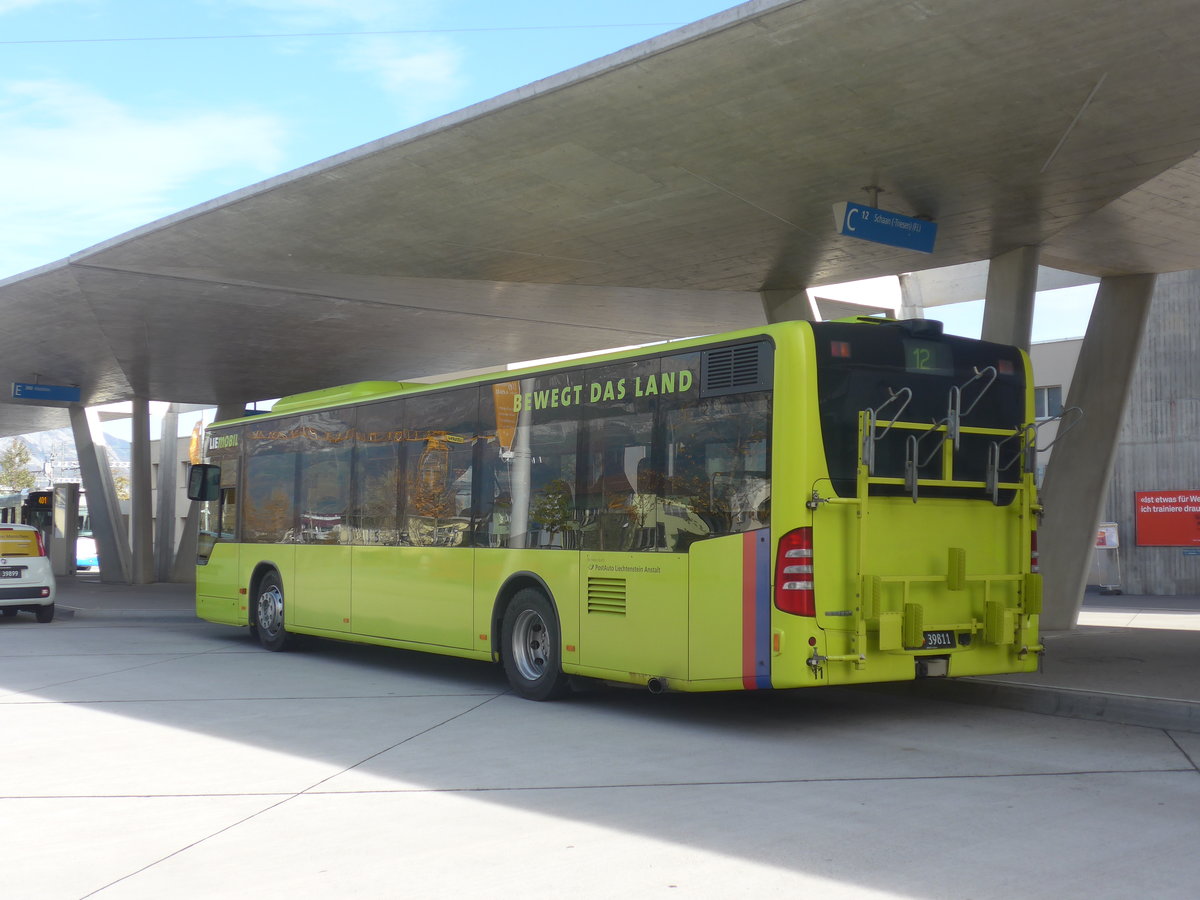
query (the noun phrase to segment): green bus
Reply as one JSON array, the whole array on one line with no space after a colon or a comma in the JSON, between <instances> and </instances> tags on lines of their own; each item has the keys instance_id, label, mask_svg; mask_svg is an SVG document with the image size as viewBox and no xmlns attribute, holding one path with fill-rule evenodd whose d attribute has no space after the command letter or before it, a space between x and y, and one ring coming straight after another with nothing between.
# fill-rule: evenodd
<instances>
[{"instance_id":1,"label":"green bus","mask_svg":"<svg viewBox=\"0 0 1200 900\"><path fill-rule=\"evenodd\" d=\"M266 649L281 650L301 634L500 662L515 692L532 700L562 696L576 677L680 691L788 688L1034 670L1038 659L1041 582L1037 561L1032 378L1028 356L1015 347L944 335L937 321L864 319L819 323L793 322L434 385L366 382L287 397L266 414L213 424L205 433L206 462L190 472L189 496L202 501L196 607L201 619L249 628Z\"/></svg>"}]
</instances>

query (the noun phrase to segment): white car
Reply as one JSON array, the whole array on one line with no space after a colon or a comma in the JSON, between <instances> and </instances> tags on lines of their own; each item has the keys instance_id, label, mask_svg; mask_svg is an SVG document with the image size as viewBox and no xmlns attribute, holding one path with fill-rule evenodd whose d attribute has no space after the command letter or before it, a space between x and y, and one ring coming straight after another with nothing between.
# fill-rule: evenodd
<instances>
[{"instance_id":1,"label":"white car","mask_svg":"<svg viewBox=\"0 0 1200 900\"><path fill-rule=\"evenodd\" d=\"M55 580L40 531L34 526L15 524L2 524L0 528L0 614L10 618L22 610L33 612L40 623L50 623L54 616Z\"/></svg>"}]
</instances>

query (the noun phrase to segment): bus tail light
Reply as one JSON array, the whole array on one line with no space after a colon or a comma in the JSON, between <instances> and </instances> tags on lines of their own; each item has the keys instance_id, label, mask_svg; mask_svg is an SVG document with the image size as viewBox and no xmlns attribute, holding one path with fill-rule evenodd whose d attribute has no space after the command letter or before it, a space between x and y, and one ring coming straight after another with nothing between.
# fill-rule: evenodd
<instances>
[{"instance_id":1,"label":"bus tail light","mask_svg":"<svg viewBox=\"0 0 1200 900\"><path fill-rule=\"evenodd\" d=\"M779 541L775 574L775 606L782 611L803 616L816 616L813 576L813 547L811 527L802 527L786 533Z\"/></svg>"},{"instance_id":2,"label":"bus tail light","mask_svg":"<svg viewBox=\"0 0 1200 900\"><path fill-rule=\"evenodd\" d=\"M1038 545L1038 535L1036 529L1030 533L1030 571L1035 574L1040 573L1040 567Z\"/></svg>"}]
</instances>

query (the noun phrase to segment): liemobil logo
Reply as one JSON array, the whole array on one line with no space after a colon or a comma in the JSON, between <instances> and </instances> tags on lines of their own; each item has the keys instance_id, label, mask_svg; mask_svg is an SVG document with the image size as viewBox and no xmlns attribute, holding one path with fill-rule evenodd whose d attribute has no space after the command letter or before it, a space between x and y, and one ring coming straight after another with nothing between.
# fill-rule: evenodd
<instances>
[{"instance_id":1,"label":"liemobil logo","mask_svg":"<svg viewBox=\"0 0 1200 900\"><path fill-rule=\"evenodd\" d=\"M218 434L209 436L207 448L209 452L222 449L237 448L239 441L239 436L236 434Z\"/></svg>"}]
</instances>

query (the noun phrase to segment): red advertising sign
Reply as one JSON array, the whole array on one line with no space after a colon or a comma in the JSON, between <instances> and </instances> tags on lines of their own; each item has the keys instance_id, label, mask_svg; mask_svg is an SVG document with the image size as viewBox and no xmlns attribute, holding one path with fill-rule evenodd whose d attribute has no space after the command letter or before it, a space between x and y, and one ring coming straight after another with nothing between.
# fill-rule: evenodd
<instances>
[{"instance_id":1,"label":"red advertising sign","mask_svg":"<svg viewBox=\"0 0 1200 900\"><path fill-rule=\"evenodd\" d=\"M1135 492L1135 508L1136 542L1137 546L1165 546L1172 547L1200 545L1200 490L1194 491L1169 491Z\"/></svg>"}]
</instances>

